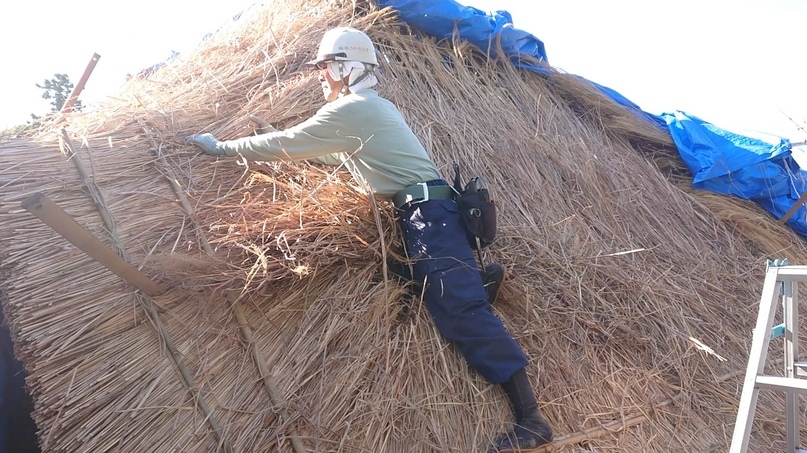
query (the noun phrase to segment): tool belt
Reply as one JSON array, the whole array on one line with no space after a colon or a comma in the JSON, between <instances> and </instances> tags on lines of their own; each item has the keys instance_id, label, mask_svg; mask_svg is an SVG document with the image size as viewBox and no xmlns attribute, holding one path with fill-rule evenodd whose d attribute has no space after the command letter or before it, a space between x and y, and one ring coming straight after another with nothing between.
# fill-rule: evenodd
<instances>
[{"instance_id":1,"label":"tool belt","mask_svg":"<svg viewBox=\"0 0 807 453\"><path fill-rule=\"evenodd\" d=\"M392 197L393 204L396 208L400 209L410 204L414 204L432 200L438 200L453 199L456 194L451 186L443 185L429 186L425 181L402 189Z\"/></svg>"},{"instance_id":2,"label":"tool belt","mask_svg":"<svg viewBox=\"0 0 807 453\"><path fill-rule=\"evenodd\" d=\"M481 249L490 245L495 239L497 227L496 205L490 196L489 190L483 186L481 178L477 176L470 179L468 183L463 187L461 181L460 173L458 164L454 163L453 168L455 173L454 182L455 199L459 206L466 228L467 237L470 245L479 252L481 262Z\"/></svg>"}]
</instances>

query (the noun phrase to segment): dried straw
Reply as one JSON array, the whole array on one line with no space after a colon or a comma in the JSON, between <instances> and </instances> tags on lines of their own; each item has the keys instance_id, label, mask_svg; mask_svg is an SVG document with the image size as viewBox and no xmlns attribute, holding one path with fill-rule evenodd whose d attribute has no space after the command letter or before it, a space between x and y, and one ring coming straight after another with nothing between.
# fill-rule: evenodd
<instances>
[{"instance_id":1,"label":"dried straw","mask_svg":"<svg viewBox=\"0 0 807 453\"><path fill-rule=\"evenodd\" d=\"M315 75L301 70L326 28L347 23L368 31L388 58L382 64L380 91L397 104L447 177L452 161L463 161L466 174L481 174L493 192L499 207L500 237L484 256L505 264L510 272L495 310L531 359L528 371L563 451L721 451L729 445L766 258L786 258L795 263L807 262L804 242L749 203L693 190L666 134L598 94L586 82L563 73L535 74L486 57L463 42L435 42L399 23L392 12L342 2L293 0L250 11L198 47L148 77L129 80L117 97L92 110L55 119L32 136L0 142L0 279L18 354L28 371L41 443L46 451L222 451L289 451L297 441L311 452L481 452L495 434L509 425L511 413L500 390L469 369L455 349L440 337L420 300L386 271L386 260L395 258L399 240L388 204L369 199L344 171L302 163L248 164L205 156L181 141L188 134L207 130L226 140L255 132L254 115L281 129L309 117L322 103ZM169 290L150 302L19 207L22 199L42 191L80 223ZM784 449L783 397L763 395L751 443L753 451ZM237 305L226 298L232 289L240 294ZM81 159L84 177L69 156ZM110 222L104 223L98 207L108 211Z\"/></svg>"}]
</instances>

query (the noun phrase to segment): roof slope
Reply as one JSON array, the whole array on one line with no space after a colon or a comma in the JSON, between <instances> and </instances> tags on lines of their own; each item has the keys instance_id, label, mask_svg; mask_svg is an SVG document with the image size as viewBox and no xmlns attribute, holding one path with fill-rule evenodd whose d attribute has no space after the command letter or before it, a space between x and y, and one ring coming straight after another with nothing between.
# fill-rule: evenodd
<instances>
[{"instance_id":1,"label":"roof slope","mask_svg":"<svg viewBox=\"0 0 807 453\"><path fill-rule=\"evenodd\" d=\"M750 204L688 189L688 177L665 132L635 118L573 75L519 71L506 61L489 60L465 43L435 42L410 30L387 11L338 2L293 0L251 12L201 45L196 53L181 56L145 79L131 79L117 98L93 111L54 120L37 135L0 143L0 262L6 314L34 396L41 443L46 451L291 451L294 445L316 452L478 452L509 422L510 412L502 392L468 369L456 350L440 338L423 306L386 269L398 241L388 207L369 198L341 171L302 163L258 165L211 159L181 141L189 133L209 130L225 140L254 132L253 114L282 128L307 118L322 102L315 75L301 69L326 28L347 23L368 31L386 56L379 89L398 106L446 175L455 159L485 178L499 205L499 238L485 258L506 263L510 272L495 310L532 360L528 370L546 414L568 451L723 451L730 440L766 258L788 257L792 262L807 262L803 242ZM146 297L21 208L19 203L40 192L167 290L160 296ZM760 423L751 445L781 448L784 426ZM761 400L757 419L778 420L783 400Z\"/></svg>"}]
</instances>

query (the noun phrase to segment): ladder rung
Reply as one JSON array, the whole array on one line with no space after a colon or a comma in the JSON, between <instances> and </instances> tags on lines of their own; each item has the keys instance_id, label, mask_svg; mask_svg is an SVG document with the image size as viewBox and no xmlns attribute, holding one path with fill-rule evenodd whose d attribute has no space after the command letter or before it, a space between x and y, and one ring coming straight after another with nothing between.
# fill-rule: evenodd
<instances>
[{"instance_id":1,"label":"ladder rung","mask_svg":"<svg viewBox=\"0 0 807 453\"><path fill-rule=\"evenodd\" d=\"M772 327L771 331L770 332L770 339L772 340L784 335L785 333L785 324L783 323Z\"/></svg>"},{"instance_id":2,"label":"ladder rung","mask_svg":"<svg viewBox=\"0 0 807 453\"><path fill-rule=\"evenodd\" d=\"M772 376L760 375L756 377L756 387L785 391L794 391L807 394L807 379L790 378L777 376Z\"/></svg>"}]
</instances>

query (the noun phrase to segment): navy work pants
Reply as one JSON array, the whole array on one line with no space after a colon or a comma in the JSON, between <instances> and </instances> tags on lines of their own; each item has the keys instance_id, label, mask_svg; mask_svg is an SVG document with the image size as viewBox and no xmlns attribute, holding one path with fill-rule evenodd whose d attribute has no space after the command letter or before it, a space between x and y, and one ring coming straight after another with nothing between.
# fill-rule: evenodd
<instances>
[{"instance_id":1,"label":"navy work pants","mask_svg":"<svg viewBox=\"0 0 807 453\"><path fill-rule=\"evenodd\" d=\"M397 211L409 257L414 260L413 279L424 284L424 301L440 333L448 340L456 344L469 365L494 384L505 382L517 371L527 365L526 357L516 342L505 329L500 319L493 314L472 250L468 242L457 203L452 200L432 200L410 205Z\"/></svg>"}]
</instances>

